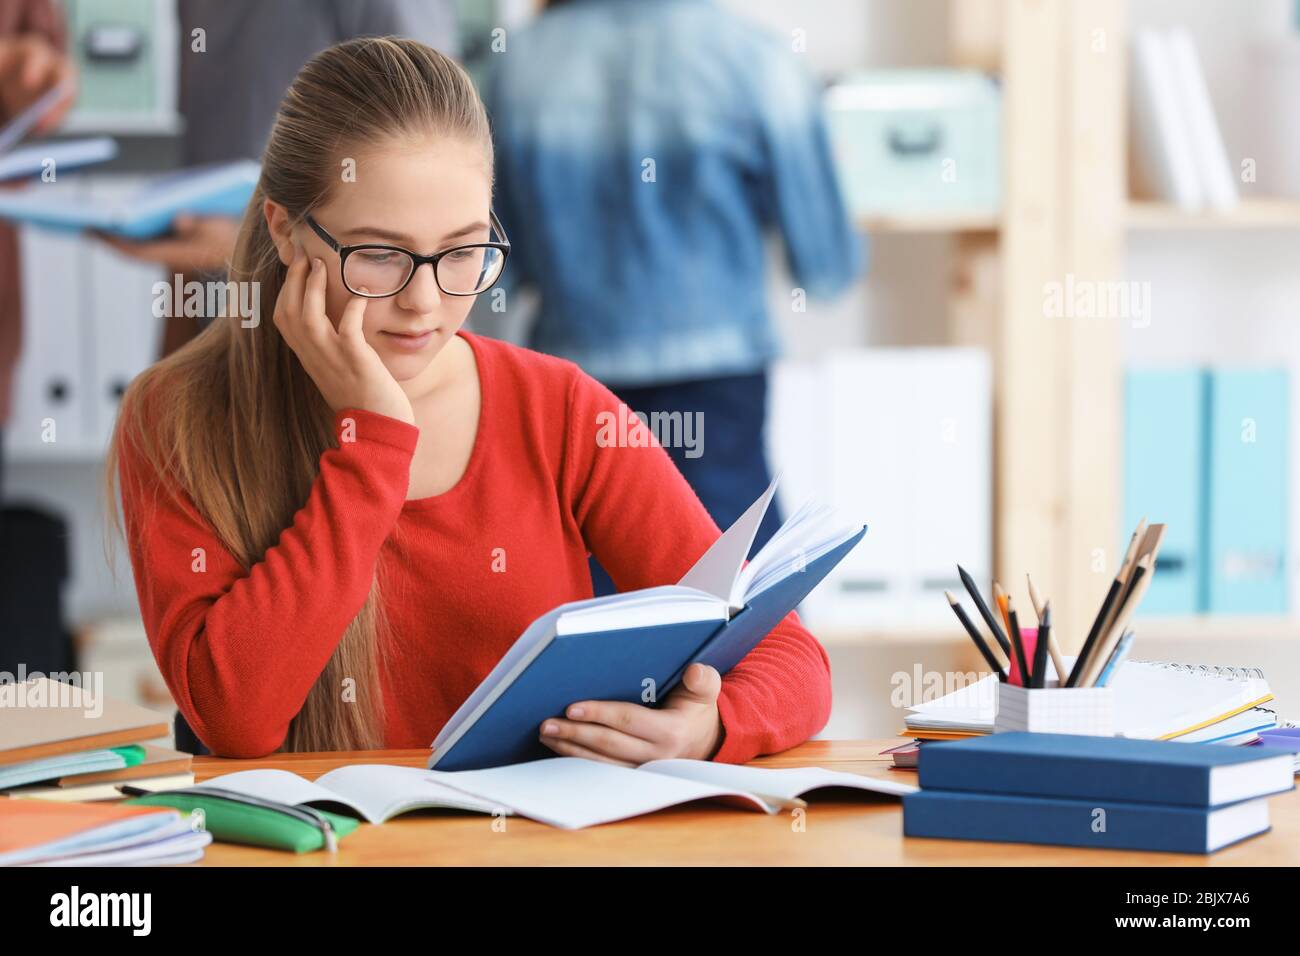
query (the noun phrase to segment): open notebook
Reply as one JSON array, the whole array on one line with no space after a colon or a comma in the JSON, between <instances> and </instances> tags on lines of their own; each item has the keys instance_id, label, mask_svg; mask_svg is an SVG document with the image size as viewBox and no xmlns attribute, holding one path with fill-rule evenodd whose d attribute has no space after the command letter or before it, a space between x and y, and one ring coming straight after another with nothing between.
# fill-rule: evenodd
<instances>
[{"instance_id":1,"label":"open notebook","mask_svg":"<svg viewBox=\"0 0 1300 956\"><path fill-rule=\"evenodd\" d=\"M650 703L662 701L691 663L702 662L725 674L768 634L865 535L865 526L846 528L838 524L829 508L807 504L790 517L747 565L745 560L776 487L776 480L700 558L679 583L567 603L537 618L459 708L433 741L429 767L444 770L480 769L550 756L552 752L537 740L542 720L561 715L572 702L589 699Z\"/></svg>"},{"instance_id":2,"label":"open notebook","mask_svg":"<svg viewBox=\"0 0 1300 956\"><path fill-rule=\"evenodd\" d=\"M918 790L911 784L816 768L769 769L681 759L651 761L635 769L581 758L557 757L553 759L475 771L446 772L388 765L350 765L328 772L313 782L285 770L245 770L206 780L205 785L291 805L343 806L375 825L407 811L429 808L448 808L492 814L519 815L557 827L575 829L624 819L699 800L720 800L740 808L772 813L802 804L801 797L813 791L837 788L901 796Z\"/></svg>"}]
</instances>

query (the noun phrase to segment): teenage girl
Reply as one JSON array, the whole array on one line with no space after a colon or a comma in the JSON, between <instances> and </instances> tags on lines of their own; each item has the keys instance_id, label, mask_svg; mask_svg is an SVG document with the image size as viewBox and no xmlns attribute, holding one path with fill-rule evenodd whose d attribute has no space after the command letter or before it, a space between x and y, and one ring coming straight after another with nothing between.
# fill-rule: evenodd
<instances>
[{"instance_id":1,"label":"teenage girl","mask_svg":"<svg viewBox=\"0 0 1300 956\"><path fill-rule=\"evenodd\" d=\"M666 453L612 393L571 363L463 330L474 296L492 287L509 253L492 214L493 165L487 116L469 78L454 62L416 41L369 37L332 46L303 67L284 99L264 154L260 181L243 220L228 278L258 289L263 321L224 317L134 380L125 397L108 461L109 502L120 480L125 531L145 628L159 666L184 719L213 753L235 758L287 751L424 747L535 617L562 603L592 596L588 555L593 554L622 591L677 582L720 532ZM555 752L633 765L669 756L739 762L799 744L826 725L832 696L827 655L792 612L726 676L696 663L659 707L581 699L538 727L539 738ZM623 415L634 442L609 443L609 415Z\"/></svg>"}]
</instances>

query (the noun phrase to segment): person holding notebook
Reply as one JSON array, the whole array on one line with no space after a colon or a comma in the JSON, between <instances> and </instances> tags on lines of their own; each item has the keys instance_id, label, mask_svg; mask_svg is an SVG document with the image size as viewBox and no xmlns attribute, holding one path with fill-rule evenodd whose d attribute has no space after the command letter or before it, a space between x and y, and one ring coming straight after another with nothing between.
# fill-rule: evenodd
<instances>
[{"instance_id":1,"label":"person holding notebook","mask_svg":"<svg viewBox=\"0 0 1300 956\"><path fill-rule=\"evenodd\" d=\"M50 0L7 0L0 4L0 125L10 121L50 91L62 85L69 90L69 95L47 112L32 129L32 135L42 135L56 128L70 108L75 88L75 69L65 50L66 28L57 6ZM2 433L12 413L14 381L23 341L18 231L10 224L0 223L0 451L3 447ZM0 462L0 478L4 467Z\"/></svg>"},{"instance_id":2,"label":"person holding notebook","mask_svg":"<svg viewBox=\"0 0 1300 956\"><path fill-rule=\"evenodd\" d=\"M546 0L541 16L517 31L490 61L483 93L492 121L500 183L495 205L516 246L500 291L484 302L506 319L519 315L518 302L535 315L525 344L574 361L644 416L667 416L696 426L693 434L665 441L671 456L719 526L728 527L772 480L764 445L769 400L769 370L782 351L769 300L769 236L781 239L794 295L830 299L846 290L862 269L864 247L837 181L820 86L788 39L769 32L734 5L692 0ZM780 508L772 507L756 537L756 549L781 525ZM616 590L598 563L592 568L598 594ZM498 317L482 308L484 322Z\"/></svg>"},{"instance_id":3,"label":"person holding notebook","mask_svg":"<svg viewBox=\"0 0 1300 956\"><path fill-rule=\"evenodd\" d=\"M623 590L676 582L720 535L718 527L644 424L607 389L571 362L463 330L473 298L496 283L510 246L492 212L492 147L485 110L465 73L452 60L414 41L371 37L335 45L309 61L288 90L264 154L260 182L242 223L229 279L259 287L262 322L221 319L135 379L124 398L106 468L110 503L120 486L125 532L147 636L180 712L215 754L244 758L284 751L425 747L535 617L563 603L592 596L588 559L593 553ZM827 654L792 611L726 675L696 663L658 706L578 700L536 729L553 752L633 765L664 756L740 762L801 743L826 725L832 696Z\"/></svg>"}]
</instances>

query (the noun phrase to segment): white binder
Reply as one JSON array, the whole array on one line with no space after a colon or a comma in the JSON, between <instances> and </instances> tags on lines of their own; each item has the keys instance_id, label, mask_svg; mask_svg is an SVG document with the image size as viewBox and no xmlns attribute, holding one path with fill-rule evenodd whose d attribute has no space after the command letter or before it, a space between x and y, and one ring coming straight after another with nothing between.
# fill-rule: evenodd
<instances>
[{"instance_id":1,"label":"white binder","mask_svg":"<svg viewBox=\"0 0 1300 956\"><path fill-rule=\"evenodd\" d=\"M85 453L87 409L85 315L89 303L83 283L88 253L86 239L25 228L20 230L23 313L23 343L15 378L11 418L5 430L8 454L27 460L65 460ZM72 196L85 195L83 180L42 184L42 188Z\"/></svg>"},{"instance_id":2,"label":"white binder","mask_svg":"<svg viewBox=\"0 0 1300 956\"><path fill-rule=\"evenodd\" d=\"M93 355L87 385L91 423L87 431L96 449L106 449L118 411L122 393L133 378L157 359L165 320L153 314L154 284L165 280L171 289L175 284L159 266L130 259L97 241L89 247L86 277L95 303L88 332ZM95 198L102 201L129 194L140 188L147 179L143 177L96 177L93 187Z\"/></svg>"},{"instance_id":3,"label":"white binder","mask_svg":"<svg viewBox=\"0 0 1300 956\"><path fill-rule=\"evenodd\" d=\"M833 505L847 520L868 525L868 534L799 609L811 624L832 629L946 626L952 621L941 590L953 587L958 561L979 578L987 578L991 560L991 376L987 357L978 349L950 348L851 349L815 362L778 362L773 373L769 447L772 466L782 474L781 493L793 501L813 495Z\"/></svg>"},{"instance_id":4,"label":"white binder","mask_svg":"<svg viewBox=\"0 0 1300 956\"><path fill-rule=\"evenodd\" d=\"M905 433L910 447L908 475L907 580L908 620L915 624L950 626L954 619L943 593L945 588L959 594L963 591L955 566L959 562L981 582L990 578L992 497L991 470L992 417L990 365L982 350L962 348L907 349L901 363L908 368L906 398L910 426ZM1018 589L1022 582L1007 582Z\"/></svg>"}]
</instances>

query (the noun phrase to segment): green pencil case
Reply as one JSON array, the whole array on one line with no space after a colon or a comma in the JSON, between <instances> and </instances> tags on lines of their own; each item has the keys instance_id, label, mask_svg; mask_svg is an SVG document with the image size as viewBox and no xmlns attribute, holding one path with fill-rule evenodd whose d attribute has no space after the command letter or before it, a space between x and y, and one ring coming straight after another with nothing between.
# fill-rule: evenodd
<instances>
[{"instance_id":1,"label":"green pencil case","mask_svg":"<svg viewBox=\"0 0 1300 956\"><path fill-rule=\"evenodd\" d=\"M202 810L204 828L218 841L280 849L300 853L323 849L333 852L337 849L337 840L357 829L359 821L353 818L308 807L284 804L214 787L197 786L183 789L144 793L133 788L123 788L123 792L140 793L124 803L171 807L187 814Z\"/></svg>"}]
</instances>

